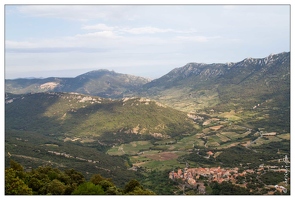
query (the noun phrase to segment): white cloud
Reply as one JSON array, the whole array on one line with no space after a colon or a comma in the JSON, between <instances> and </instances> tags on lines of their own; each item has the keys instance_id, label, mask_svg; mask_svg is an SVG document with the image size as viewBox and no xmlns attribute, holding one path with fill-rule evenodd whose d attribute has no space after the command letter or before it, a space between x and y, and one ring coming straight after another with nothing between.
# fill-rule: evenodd
<instances>
[{"instance_id":1,"label":"white cloud","mask_svg":"<svg viewBox=\"0 0 295 200\"><path fill-rule=\"evenodd\" d=\"M147 34L166 33L170 32L173 33L195 33L198 31L192 30L179 30L167 28L161 28L149 26L140 27L136 27L134 28L114 26L115 27L108 26L105 24L97 24L95 25L83 26L82 29L91 30L98 30L115 31L122 32L139 35L140 34Z\"/></svg>"},{"instance_id":2,"label":"white cloud","mask_svg":"<svg viewBox=\"0 0 295 200\"><path fill-rule=\"evenodd\" d=\"M91 25L83 26L82 29L89 30L96 30L109 31L113 31L116 27L107 26L107 25L101 23L99 24Z\"/></svg>"},{"instance_id":3,"label":"white cloud","mask_svg":"<svg viewBox=\"0 0 295 200\"><path fill-rule=\"evenodd\" d=\"M79 34L74 37L82 38L80 37L85 38L101 38L116 39L120 38L122 37L118 36L111 31L98 31L100 32L95 32L83 34Z\"/></svg>"},{"instance_id":4,"label":"white cloud","mask_svg":"<svg viewBox=\"0 0 295 200\"><path fill-rule=\"evenodd\" d=\"M154 27L150 27L150 26L148 27L143 27L135 28L123 29L125 32L133 34L150 34L159 33L174 32L172 29L162 29Z\"/></svg>"},{"instance_id":5,"label":"white cloud","mask_svg":"<svg viewBox=\"0 0 295 200\"><path fill-rule=\"evenodd\" d=\"M219 39L222 37L218 36L209 37L205 36L178 36L175 38L179 41L185 41L198 42L203 43L201 42L206 42L210 41L214 39Z\"/></svg>"},{"instance_id":6,"label":"white cloud","mask_svg":"<svg viewBox=\"0 0 295 200\"><path fill-rule=\"evenodd\" d=\"M38 50L43 51L47 50L50 52L56 50L56 52L70 51L74 50L78 52L80 47L82 52L86 49L90 50L94 48L97 50L99 48L106 49L111 47L113 48L117 46L118 41L123 40L124 38L115 34L114 32L110 31L99 31L95 32L81 34L77 34L73 36L61 37L56 38L38 39L29 39L21 41L5 40L5 46L6 52L13 52L17 53L17 52L21 53L26 52L37 52Z\"/></svg>"},{"instance_id":7,"label":"white cloud","mask_svg":"<svg viewBox=\"0 0 295 200\"><path fill-rule=\"evenodd\" d=\"M195 32L190 30L188 31L181 31L170 29L166 29L149 26L132 28L126 27L120 26L122 27L116 26L109 26L105 24L99 23L100 24L90 25L86 25L82 26L82 29L85 30L92 30L111 31L116 31L122 33L127 33L139 35L142 34L146 34L165 33L170 32L179 33L190 33Z\"/></svg>"}]
</instances>

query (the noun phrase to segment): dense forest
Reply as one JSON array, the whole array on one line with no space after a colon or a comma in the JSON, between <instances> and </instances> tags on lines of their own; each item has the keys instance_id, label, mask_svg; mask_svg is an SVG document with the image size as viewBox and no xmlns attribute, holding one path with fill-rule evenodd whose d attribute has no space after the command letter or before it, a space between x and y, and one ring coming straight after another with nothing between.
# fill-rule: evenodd
<instances>
[{"instance_id":1,"label":"dense forest","mask_svg":"<svg viewBox=\"0 0 295 200\"><path fill-rule=\"evenodd\" d=\"M67 169L63 171L56 168L52 168L51 166L40 166L36 169L32 169L31 171L25 171L23 166L13 160L10 160L10 167L5 169L5 194L8 195L155 195L154 192L144 188L137 180L133 179L126 183L125 188L120 188L115 185L110 178L106 178L98 174L93 175L90 180L87 181L81 173L72 169Z\"/></svg>"}]
</instances>

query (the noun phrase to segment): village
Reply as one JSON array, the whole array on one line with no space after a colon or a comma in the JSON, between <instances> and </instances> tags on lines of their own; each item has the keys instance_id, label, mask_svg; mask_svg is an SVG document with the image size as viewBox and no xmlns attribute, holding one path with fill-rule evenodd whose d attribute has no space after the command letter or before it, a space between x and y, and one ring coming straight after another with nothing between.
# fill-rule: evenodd
<instances>
[{"instance_id":1,"label":"village","mask_svg":"<svg viewBox=\"0 0 295 200\"><path fill-rule=\"evenodd\" d=\"M266 166L262 164L259 168L255 170L251 169L246 169L241 172L238 167L228 169L219 167L203 168L204 167L195 168L189 168L187 167L183 169L174 170L169 173L169 178L175 181L181 181L182 185L187 185L190 187L198 187L199 192L205 194L204 180L207 180L209 183L215 181L221 183L224 181L229 181L235 184L237 183L237 177L244 177L248 174L255 174L259 175L265 172L265 170L269 171L269 170L277 172L279 171L287 174L288 170L283 168L281 169L277 166ZM280 192L284 192L287 190L285 187L277 185L268 185L269 188L274 188Z\"/></svg>"},{"instance_id":2,"label":"village","mask_svg":"<svg viewBox=\"0 0 295 200\"><path fill-rule=\"evenodd\" d=\"M219 183L226 181L235 180L236 177L240 175L244 176L247 173L254 173L254 171L252 170L248 170L241 173L238 173L238 168L229 169L219 168L221 167L204 168L200 167L198 168L184 168L184 170L180 169L176 171L177 172L173 171L169 173L169 178L173 180L180 179L184 181L187 181L188 184L192 186L196 186L198 182L198 180L205 178L210 182L212 181L216 181Z\"/></svg>"}]
</instances>

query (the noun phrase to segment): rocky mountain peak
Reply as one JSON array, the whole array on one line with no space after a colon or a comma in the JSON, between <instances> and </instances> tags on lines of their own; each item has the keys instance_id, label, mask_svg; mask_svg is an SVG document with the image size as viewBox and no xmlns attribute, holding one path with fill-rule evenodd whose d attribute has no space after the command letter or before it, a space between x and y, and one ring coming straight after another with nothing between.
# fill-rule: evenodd
<instances>
[{"instance_id":1,"label":"rocky mountain peak","mask_svg":"<svg viewBox=\"0 0 295 200\"><path fill-rule=\"evenodd\" d=\"M289 58L287 57L290 56L290 53L286 52L282 52L284 53L275 54L271 54L268 56L264 58L254 58L250 57L245 59L240 62L239 62L235 64L242 65L265 65L272 64L278 61L283 61Z\"/></svg>"}]
</instances>

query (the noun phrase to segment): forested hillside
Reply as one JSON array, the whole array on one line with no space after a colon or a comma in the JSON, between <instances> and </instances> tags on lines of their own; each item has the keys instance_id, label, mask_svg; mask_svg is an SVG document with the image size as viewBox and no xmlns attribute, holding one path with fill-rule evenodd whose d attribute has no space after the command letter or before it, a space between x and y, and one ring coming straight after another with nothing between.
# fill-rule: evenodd
<instances>
[{"instance_id":1,"label":"forested hillside","mask_svg":"<svg viewBox=\"0 0 295 200\"><path fill-rule=\"evenodd\" d=\"M122 188L117 187L110 178L106 178L98 174L93 175L90 180L86 180L84 176L79 172L72 169L67 169L64 171L48 166L41 166L30 171L25 171L22 165L10 159L10 167L5 169L5 194L8 195L154 195L155 193L149 190L143 188L137 180L133 179L131 180Z\"/></svg>"}]
</instances>

